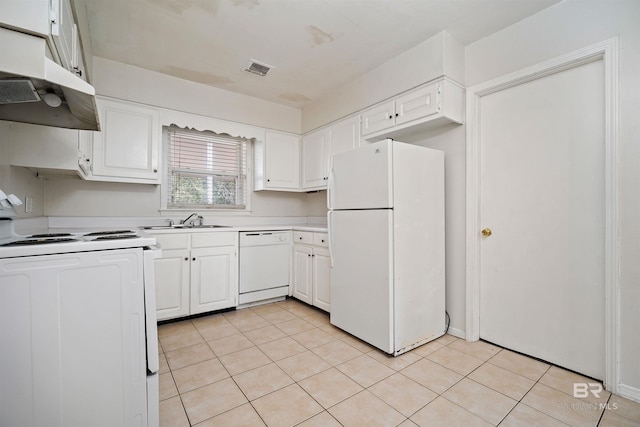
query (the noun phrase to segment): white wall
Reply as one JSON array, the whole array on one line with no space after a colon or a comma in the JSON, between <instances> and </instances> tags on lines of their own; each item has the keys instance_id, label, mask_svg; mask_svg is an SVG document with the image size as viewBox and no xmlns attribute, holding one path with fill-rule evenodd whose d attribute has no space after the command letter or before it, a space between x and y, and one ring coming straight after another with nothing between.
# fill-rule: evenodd
<instances>
[{"instance_id":1,"label":"white wall","mask_svg":"<svg viewBox=\"0 0 640 427\"><path fill-rule=\"evenodd\" d=\"M301 133L301 110L256 98L219 89L102 58L94 56L93 65L93 83L97 94L159 107L196 114L293 133Z\"/></svg>"},{"instance_id":2,"label":"white wall","mask_svg":"<svg viewBox=\"0 0 640 427\"><path fill-rule=\"evenodd\" d=\"M620 348L620 374L621 392L640 400L640 333L640 262L640 177L640 85L640 27L637 22L640 15L640 3L636 0L622 0L606 1L566 0L535 15L466 47L466 81L468 86L483 82L610 38L618 35L620 46L620 148L619 158L620 174L619 178L620 216L620 319L621 325Z\"/></svg>"},{"instance_id":3,"label":"white wall","mask_svg":"<svg viewBox=\"0 0 640 427\"><path fill-rule=\"evenodd\" d=\"M300 133L300 110L272 103L255 98L229 92L101 58L95 57L93 65L94 85L98 94L168 109L186 112L244 124L296 133ZM84 181L61 176L52 176L45 184L44 214L52 217L79 216L160 217L160 187L155 185L113 183ZM318 204L306 202L315 200L317 196L300 193L268 192L252 192L251 217L304 217L318 214L318 208L309 212L309 207ZM171 216L182 217L183 212Z\"/></svg>"},{"instance_id":4,"label":"white wall","mask_svg":"<svg viewBox=\"0 0 640 427\"><path fill-rule=\"evenodd\" d=\"M129 217L159 217L160 199L160 187L155 185L99 182L94 182L62 177L45 181L45 213L49 216L106 216ZM295 216L301 216L318 215L318 211L309 211L308 201L313 201L316 196L312 194L264 191L252 193L252 216L264 217ZM166 217L184 217L189 213L177 212ZM218 215L226 218L232 215Z\"/></svg>"},{"instance_id":5,"label":"white wall","mask_svg":"<svg viewBox=\"0 0 640 427\"><path fill-rule=\"evenodd\" d=\"M34 200L33 207L33 212L28 214L24 212L25 208L24 204L16 209L20 218L35 217L42 216L44 211L44 181L35 177L35 174L22 167L9 166L10 156L10 148L8 139L10 122L4 121L0 121L0 188L7 194L12 193L20 198L24 203L26 195L30 197Z\"/></svg>"},{"instance_id":6,"label":"white wall","mask_svg":"<svg viewBox=\"0 0 640 427\"><path fill-rule=\"evenodd\" d=\"M427 82L445 74L459 83L464 84L464 53L463 46L449 34L445 32L441 32L340 88L333 93L303 108L302 121L302 131L305 133L336 120L344 117Z\"/></svg>"},{"instance_id":7,"label":"white wall","mask_svg":"<svg viewBox=\"0 0 640 427\"><path fill-rule=\"evenodd\" d=\"M443 151L445 155L445 230L446 250L445 254L446 266L446 309L450 316L449 332L455 335L464 337L465 326L466 290L465 261L466 257L465 209L466 185L465 174L466 162L465 127L453 124L430 132L414 134L403 138L403 142L411 143Z\"/></svg>"},{"instance_id":8,"label":"white wall","mask_svg":"<svg viewBox=\"0 0 640 427\"><path fill-rule=\"evenodd\" d=\"M464 65L465 75L455 80L471 86L604 40L616 36L620 37L621 101L620 146L620 221L621 259L620 267L621 331L620 368L621 392L640 400L640 334L636 333L640 326L640 235L640 160L640 66L640 3L636 0L566 0L554 6L464 48L464 58L456 53L456 43L446 34L428 40L344 87L335 93L303 109L302 124L305 132L371 105L417 84L416 80L434 71L424 62L427 57L436 70L443 66L437 57L424 55L431 48L431 54L453 52L447 70L455 70ZM447 281L447 309L451 317L451 327L455 333L465 330L466 283L464 275L465 265L465 170L466 162L464 126L455 126L437 133L412 135L404 141L444 150L446 159ZM406 83L393 78L398 75L406 76ZM412 67L414 74L401 74Z\"/></svg>"},{"instance_id":9,"label":"white wall","mask_svg":"<svg viewBox=\"0 0 640 427\"><path fill-rule=\"evenodd\" d=\"M307 131L335 120L340 117L359 111L393 96L425 83L444 74L460 83L464 83L464 47L447 32L441 32L420 44L343 87L335 93L303 109L303 130ZM458 335L464 336L466 291L465 272L465 158L465 126L453 125L435 131L419 133L403 137L403 141L443 150L445 154L446 190L446 308L450 316L450 331Z\"/></svg>"}]
</instances>

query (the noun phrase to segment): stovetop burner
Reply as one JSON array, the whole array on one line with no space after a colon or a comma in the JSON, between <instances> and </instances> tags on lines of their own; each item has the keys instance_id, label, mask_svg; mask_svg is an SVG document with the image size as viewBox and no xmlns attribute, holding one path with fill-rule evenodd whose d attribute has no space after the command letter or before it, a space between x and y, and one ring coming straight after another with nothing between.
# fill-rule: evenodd
<instances>
[{"instance_id":1,"label":"stovetop burner","mask_svg":"<svg viewBox=\"0 0 640 427\"><path fill-rule=\"evenodd\" d=\"M0 245L1 246L19 246L36 245L57 243L70 242L78 241L73 238L40 238L38 239L30 239L20 240Z\"/></svg>"},{"instance_id":2,"label":"stovetop burner","mask_svg":"<svg viewBox=\"0 0 640 427\"><path fill-rule=\"evenodd\" d=\"M47 238L68 237L73 235L70 233L47 233L43 234L35 234L27 237L30 238L40 238L38 239Z\"/></svg>"},{"instance_id":3,"label":"stovetop burner","mask_svg":"<svg viewBox=\"0 0 640 427\"><path fill-rule=\"evenodd\" d=\"M52 230L30 235L21 235L16 233L11 220L3 221L0 217L0 259L19 257L64 254L76 252L98 251L154 247L157 242L154 238L134 229L117 229L96 231L84 230L66 230L62 232Z\"/></svg>"},{"instance_id":4,"label":"stovetop burner","mask_svg":"<svg viewBox=\"0 0 640 427\"><path fill-rule=\"evenodd\" d=\"M114 240L127 239L139 237L137 235L133 234L110 234L108 235L102 235L98 237L97 237L93 240Z\"/></svg>"},{"instance_id":5,"label":"stovetop burner","mask_svg":"<svg viewBox=\"0 0 640 427\"><path fill-rule=\"evenodd\" d=\"M89 237L92 236L113 235L129 234L134 233L130 230L110 230L106 231L99 231L85 234L83 235Z\"/></svg>"}]
</instances>

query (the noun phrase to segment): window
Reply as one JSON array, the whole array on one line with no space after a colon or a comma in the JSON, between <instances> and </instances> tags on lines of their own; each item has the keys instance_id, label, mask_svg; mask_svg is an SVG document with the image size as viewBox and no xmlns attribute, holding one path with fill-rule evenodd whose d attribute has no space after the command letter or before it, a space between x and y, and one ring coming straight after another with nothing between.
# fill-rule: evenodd
<instances>
[{"instance_id":1,"label":"window","mask_svg":"<svg viewBox=\"0 0 640 427\"><path fill-rule=\"evenodd\" d=\"M168 181L167 208L205 208L228 209L245 209L247 204L247 139L218 134L210 131L199 131L172 126L165 129L167 137L167 173Z\"/></svg>"}]
</instances>

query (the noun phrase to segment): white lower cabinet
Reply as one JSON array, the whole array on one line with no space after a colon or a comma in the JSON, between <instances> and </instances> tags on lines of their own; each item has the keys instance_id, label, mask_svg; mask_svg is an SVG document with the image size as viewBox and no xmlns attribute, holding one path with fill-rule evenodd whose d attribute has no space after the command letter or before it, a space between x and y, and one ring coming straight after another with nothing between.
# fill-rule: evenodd
<instances>
[{"instance_id":1,"label":"white lower cabinet","mask_svg":"<svg viewBox=\"0 0 640 427\"><path fill-rule=\"evenodd\" d=\"M293 244L293 255L294 259L293 266L294 270L292 296L300 300L309 304L312 304L313 299L312 282L313 277L312 266L312 259L313 249L309 246L298 244Z\"/></svg>"},{"instance_id":2,"label":"white lower cabinet","mask_svg":"<svg viewBox=\"0 0 640 427\"><path fill-rule=\"evenodd\" d=\"M237 253L235 245L211 248L194 249L190 252L192 257L191 264L190 314L195 314L227 308L236 306L238 290L237 285Z\"/></svg>"},{"instance_id":3,"label":"white lower cabinet","mask_svg":"<svg viewBox=\"0 0 640 427\"><path fill-rule=\"evenodd\" d=\"M187 248L183 249L166 249L163 247L161 257L155 260L155 276L156 298L157 316L158 320L187 316L190 311L189 299L190 285L190 252ZM156 236L156 238L160 243L162 239Z\"/></svg>"},{"instance_id":4,"label":"white lower cabinet","mask_svg":"<svg viewBox=\"0 0 640 427\"><path fill-rule=\"evenodd\" d=\"M155 261L156 300L158 321L227 308L235 307L237 303L238 285L237 232L227 232L203 233L198 232L188 233L154 234L162 249L162 256Z\"/></svg>"},{"instance_id":5,"label":"white lower cabinet","mask_svg":"<svg viewBox=\"0 0 640 427\"><path fill-rule=\"evenodd\" d=\"M293 266L294 270L292 296L302 301L326 311L330 312L330 255L328 249L328 237L327 233L299 231L294 231L293 255L294 259Z\"/></svg>"}]
</instances>

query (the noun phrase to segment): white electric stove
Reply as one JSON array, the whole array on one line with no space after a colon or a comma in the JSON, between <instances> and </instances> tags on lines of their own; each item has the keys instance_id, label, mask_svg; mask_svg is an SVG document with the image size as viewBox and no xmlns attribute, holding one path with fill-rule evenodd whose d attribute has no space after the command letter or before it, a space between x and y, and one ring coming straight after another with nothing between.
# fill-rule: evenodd
<instances>
[{"instance_id":1,"label":"white electric stove","mask_svg":"<svg viewBox=\"0 0 640 427\"><path fill-rule=\"evenodd\" d=\"M112 229L108 230L43 233L27 235L18 235L13 230L13 223L11 219L0 219L0 258L4 258L89 251L131 248L136 247L147 247L156 245L155 238L147 235L142 231L133 229Z\"/></svg>"},{"instance_id":2,"label":"white electric stove","mask_svg":"<svg viewBox=\"0 0 640 427\"><path fill-rule=\"evenodd\" d=\"M1 215L11 209L5 206L0 212L0 425L38 426L42 425L63 427L71 425L153 427L159 426L159 401L157 328L155 306L154 259L158 252L155 239L138 230L125 229L20 235L15 232L13 218Z\"/></svg>"}]
</instances>

